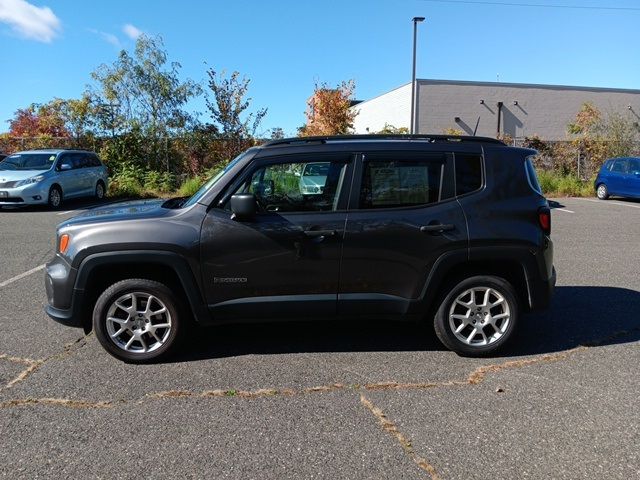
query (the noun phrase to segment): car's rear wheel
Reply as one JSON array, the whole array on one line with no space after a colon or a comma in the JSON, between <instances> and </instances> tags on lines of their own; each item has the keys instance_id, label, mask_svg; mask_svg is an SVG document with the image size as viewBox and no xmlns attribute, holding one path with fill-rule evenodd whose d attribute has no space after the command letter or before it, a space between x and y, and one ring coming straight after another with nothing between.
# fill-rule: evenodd
<instances>
[{"instance_id":1,"label":"car's rear wheel","mask_svg":"<svg viewBox=\"0 0 640 480\"><path fill-rule=\"evenodd\" d=\"M48 196L48 205L54 209L58 208L62 205L63 199L62 190L57 186L55 185L50 188Z\"/></svg>"},{"instance_id":2,"label":"car's rear wheel","mask_svg":"<svg viewBox=\"0 0 640 480\"><path fill-rule=\"evenodd\" d=\"M116 283L104 291L97 300L93 314L93 325L96 336L103 347L113 356L127 362L136 363L144 363L157 360L168 355L175 349L181 324L179 302L177 298L168 287L161 283L145 279L128 279Z\"/></svg>"},{"instance_id":3,"label":"car's rear wheel","mask_svg":"<svg viewBox=\"0 0 640 480\"><path fill-rule=\"evenodd\" d=\"M95 196L97 200L101 200L104 199L105 195L105 186L103 182L102 181L98 181L96 185L95 192Z\"/></svg>"},{"instance_id":4,"label":"car's rear wheel","mask_svg":"<svg viewBox=\"0 0 640 480\"><path fill-rule=\"evenodd\" d=\"M461 281L445 296L435 316L434 325L437 336L444 345L456 353L466 356L484 356L494 353L507 343L515 330L519 314L516 294L511 284L502 278L491 276L476 276Z\"/></svg>"},{"instance_id":5,"label":"car's rear wheel","mask_svg":"<svg viewBox=\"0 0 640 480\"><path fill-rule=\"evenodd\" d=\"M605 184L599 184L596 190L597 198L603 200L605 200L609 198L609 193L607 188Z\"/></svg>"}]
</instances>

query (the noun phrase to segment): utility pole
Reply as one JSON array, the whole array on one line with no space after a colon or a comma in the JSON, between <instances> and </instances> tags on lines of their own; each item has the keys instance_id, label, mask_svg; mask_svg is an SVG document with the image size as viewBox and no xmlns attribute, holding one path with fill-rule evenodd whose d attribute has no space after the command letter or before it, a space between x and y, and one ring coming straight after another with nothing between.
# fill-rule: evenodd
<instances>
[{"instance_id":1,"label":"utility pole","mask_svg":"<svg viewBox=\"0 0 640 480\"><path fill-rule=\"evenodd\" d=\"M412 74L411 101L411 108L410 131L411 135L416 133L416 87L416 66L417 34L417 24L424 21L426 17L415 17L412 19L413 25L413 51Z\"/></svg>"}]
</instances>

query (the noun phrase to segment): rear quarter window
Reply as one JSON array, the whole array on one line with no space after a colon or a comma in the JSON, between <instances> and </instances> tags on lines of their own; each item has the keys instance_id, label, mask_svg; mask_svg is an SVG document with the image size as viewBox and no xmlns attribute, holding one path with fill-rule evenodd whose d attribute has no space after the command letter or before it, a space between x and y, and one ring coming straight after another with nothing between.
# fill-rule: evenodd
<instances>
[{"instance_id":1,"label":"rear quarter window","mask_svg":"<svg viewBox=\"0 0 640 480\"><path fill-rule=\"evenodd\" d=\"M480 155L460 154L455 154L456 186L456 194L459 196L479 190L483 186L482 163L482 158Z\"/></svg>"},{"instance_id":2,"label":"rear quarter window","mask_svg":"<svg viewBox=\"0 0 640 480\"><path fill-rule=\"evenodd\" d=\"M527 157L525 160L525 169L527 177L529 184L534 191L542 195L542 190L539 183L536 172L535 168L532 161L532 157Z\"/></svg>"}]
</instances>

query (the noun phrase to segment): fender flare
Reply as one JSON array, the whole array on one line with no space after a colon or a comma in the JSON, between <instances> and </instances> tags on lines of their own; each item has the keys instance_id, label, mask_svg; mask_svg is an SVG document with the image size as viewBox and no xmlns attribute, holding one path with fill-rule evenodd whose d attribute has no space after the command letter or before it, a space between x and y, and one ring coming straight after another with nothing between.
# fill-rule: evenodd
<instances>
[{"instance_id":1,"label":"fender flare","mask_svg":"<svg viewBox=\"0 0 640 480\"><path fill-rule=\"evenodd\" d=\"M207 319L209 315L202 297L199 285L186 259L180 255L174 252L158 250L129 250L127 251L120 251L104 252L91 254L84 258L79 266L75 282L74 291L84 291L93 271L98 267L110 265L144 263L160 265L169 268L175 272L182 287L194 317L199 322Z\"/></svg>"}]
</instances>

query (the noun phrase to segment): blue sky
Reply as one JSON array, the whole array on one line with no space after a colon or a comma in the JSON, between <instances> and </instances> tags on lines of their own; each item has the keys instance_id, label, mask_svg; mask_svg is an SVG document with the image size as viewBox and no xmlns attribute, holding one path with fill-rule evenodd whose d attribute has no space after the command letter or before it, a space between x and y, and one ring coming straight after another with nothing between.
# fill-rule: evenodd
<instances>
[{"instance_id":1,"label":"blue sky","mask_svg":"<svg viewBox=\"0 0 640 480\"><path fill-rule=\"evenodd\" d=\"M8 129L7 121L16 109L52 99L78 97L90 81L90 74L98 65L114 61L120 48L132 49L137 31L162 36L171 60L182 63L182 75L203 82L207 67L229 71L237 70L251 79L250 93L254 108L269 108L262 128L282 127L290 135L304 122L305 103L316 81L334 84L347 79L355 79L357 99L367 99L411 81L412 16L425 16L428 20L419 26L418 57L418 78L490 81L519 82L630 88L640 88L640 58L636 31L640 16L639 0L506 0L502 3L532 3L554 5L629 7L639 10L600 10L447 3L427 0L313 1L243 1L91 0L0 0L0 132ZM202 121L208 120L203 99L191 103L190 109L203 112Z\"/></svg>"}]
</instances>

